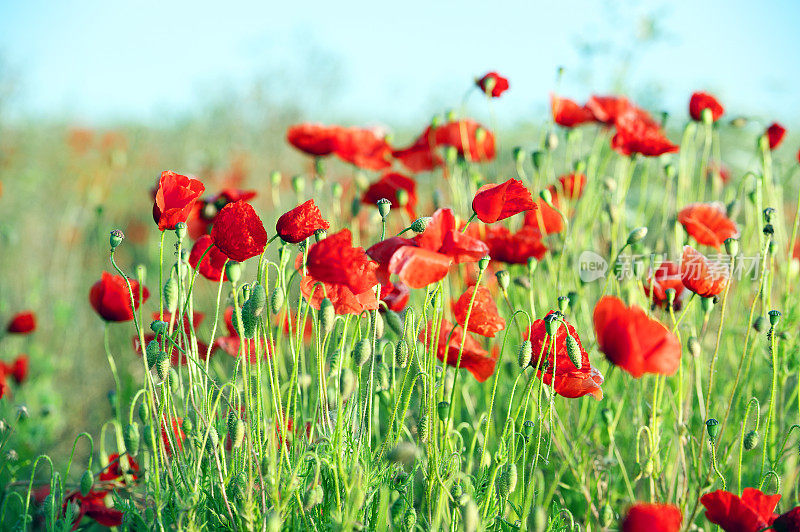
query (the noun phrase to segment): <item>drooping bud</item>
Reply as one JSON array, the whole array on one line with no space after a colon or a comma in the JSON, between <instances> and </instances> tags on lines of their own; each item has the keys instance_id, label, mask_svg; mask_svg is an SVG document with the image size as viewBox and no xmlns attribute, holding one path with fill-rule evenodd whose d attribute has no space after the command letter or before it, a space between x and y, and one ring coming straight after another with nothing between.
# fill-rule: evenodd
<instances>
[{"instance_id":1,"label":"drooping bud","mask_svg":"<svg viewBox=\"0 0 800 532\"><path fill-rule=\"evenodd\" d=\"M273 187L274 186L278 186L280 183L282 178L282 174L278 171L272 171L270 174L270 181Z\"/></svg>"},{"instance_id":2,"label":"drooping bud","mask_svg":"<svg viewBox=\"0 0 800 532\"><path fill-rule=\"evenodd\" d=\"M416 511L413 507L410 507L406 513L403 520L403 529L408 530L414 530L416 525L417 516Z\"/></svg>"},{"instance_id":3,"label":"drooping bud","mask_svg":"<svg viewBox=\"0 0 800 532\"><path fill-rule=\"evenodd\" d=\"M138 415L140 420L143 424L147 424L149 421L149 411L145 403L140 403L138 410Z\"/></svg>"},{"instance_id":4,"label":"drooping bud","mask_svg":"<svg viewBox=\"0 0 800 532\"><path fill-rule=\"evenodd\" d=\"M235 285L240 280L241 276L241 263L231 260L229 260L225 265L225 273L228 279L231 283Z\"/></svg>"},{"instance_id":5,"label":"drooping bud","mask_svg":"<svg viewBox=\"0 0 800 532\"><path fill-rule=\"evenodd\" d=\"M391 310L387 310L384 314L385 319L390 328L393 332L399 336L402 335L404 326L402 317L398 313Z\"/></svg>"},{"instance_id":6,"label":"drooping bud","mask_svg":"<svg viewBox=\"0 0 800 532\"><path fill-rule=\"evenodd\" d=\"M632 245L640 241L646 237L648 231L647 227L639 227L630 232L626 242L627 245Z\"/></svg>"},{"instance_id":7,"label":"drooping bud","mask_svg":"<svg viewBox=\"0 0 800 532\"><path fill-rule=\"evenodd\" d=\"M147 345L145 349L145 358L147 365L148 369L152 368L155 365L159 358L160 347L157 340L153 339Z\"/></svg>"},{"instance_id":8,"label":"drooping bud","mask_svg":"<svg viewBox=\"0 0 800 532\"><path fill-rule=\"evenodd\" d=\"M266 292L263 286L259 283L256 283L252 286L249 301L251 301L251 309L256 317L261 315L266 304Z\"/></svg>"},{"instance_id":9,"label":"drooping bud","mask_svg":"<svg viewBox=\"0 0 800 532\"><path fill-rule=\"evenodd\" d=\"M86 497L90 492L94 482L94 478L93 474L91 470L87 469L81 477L80 482L80 491L82 496Z\"/></svg>"},{"instance_id":10,"label":"drooping bud","mask_svg":"<svg viewBox=\"0 0 800 532\"><path fill-rule=\"evenodd\" d=\"M156 364L156 370L159 377L163 382L168 378L170 366L170 359L166 352L160 350Z\"/></svg>"},{"instance_id":11,"label":"drooping bud","mask_svg":"<svg viewBox=\"0 0 800 532\"><path fill-rule=\"evenodd\" d=\"M410 352L408 344L405 339L401 338L397 343L395 350L395 363L398 367L403 368L407 367Z\"/></svg>"},{"instance_id":12,"label":"drooping bud","mask_svg":"<svg viewBox=\"0 0 800 532\"><path fill-rule=\"evenodd\" d=\"M766 327L766 320L763 316L759 316L754 320L753 324L753 328L759 333L764 331Z\"/></svg>"},{"instance_id":13,"label":"drooping bud","mask_svg":"<svg viewBox=\"0 0 800 532\"><path fill-rule=\"evenodd\" d=\"M120 245L124 239L124 234L120 229L115 229L110 232L110 236L109 240L111 249L113 251Z\"/></svg>"},{"instance_id":14,"label":"drooping bud","mask_svg":"<svg viewBox=\"0 0 800 532\"><path fill-rule=\"evenodd\" d=\"M381 338L384 333L384 321L381 313L375 312L371 317L371 335L373 330L376 335L376 338Z\"/></svg>"},{"instance_id":15,"label":"drooping bud","mask_svg":"<svg viewBox=\"0 0 800 532\"><path fill-rule=\"evenodd\" d=\"M294 175L291 179L291 184L293 191L297 194L301 194L305 189L305 181L301 175Z\"/></svg>"},{"instance_id":16,"label":"drooping bud","mask_svg":"<svg viewBox=\"0 0 800 532\"><path fill-rule=\"evenodd\" d=\"M552 194L550 190L548 189L544 189L540 191L539 195L542 200L551 208L555 208L552 201Z\"/></svg>"},{"instance_id":17,"label":"drooping bud","mask_svg":"<svg viewBox=\"0 0 800 532\"><path fill-rule=\"evenodd\" d=\"M751 429L745 436L743 444L745 449L749 451L755 448L759 443L759 435L757 431Z\"/></svg>"},{"instance_id":18,"label":"drooping bud","mask_svg":"<svg viewBox=\"0 0 800 532\"><path fill-rule=\"evenodd\" d=\"M339 392L343 400L347 400L351 395L355 388L355 377L352 371L348 368L341 368L341 372L339 380Z\"/></svg>"},{"instance_id":19,"label":"drooping bud","mask_svg":"<svg viewBox=\"0 0 800 532\"><path fill-rule=\"evenodd\" d=\"M420 443L427 443L430 433L430 421L427 415L422 415L419 419L417 426L418 439Z\"/></svg>"},{"instance_id":20,"label":"drooping bud","mask_svg":"<svg viewBox=\"0 0 800 532\"><path fill-rule=\"evenodd\" d=\"M582 364L582 355L580 347L577 340L571 335L567 334L566 340L567 352L568 356L577 369L581 370Z\"/></svg>"},{"instance_id":21,"label":"drooping bud","mask_svg":"<svg viewBox=\"0 0 800 532\"><path fill-rule=\"evenodd\" d=\"M362 366L371 358L372 352L372 344L368 338L363 338L355 344L352 353L353 359L357 366Z\"/></svg>"},{"instance_id":22,"label":"drooping bud","mask_svg":"<svg viewBox=\"0 0 800 532\"><path fill-rule=\"evenodd\" d=\"M245 433L245 423L242 419L237 419L233 432L229 432L229 436L231 440L233 450L240 448L243 442Z\"/></svg>"},{"instance_id":23,"label":"drooping bud","mask_svg":"<svg viewBox=\"0 0 800 532\"><path fill-rule=\"evenodd\" d=\"M331 300L326 297L320 302L319 317L320 330L323 336L328 335L333 329L335 321L335 310Z\"/></svg>"},{"instance_id":24,"label":"drooping bud","mask_svg":"<svg viewBox=\"0 0 800 532\"><path fill-rule=\"evenodd\" d=\"M532 358L532 343L528 340L524 340L520 345L518 352L518 362L521 369L525 369L530 365Z\"/></svg>"},{"instance_id":25,"label":"drooping bud","mask_svg":"<svg viewBox=\"0 0 800 532\"><path fill-rule=\"evenodd\" d=\"M258 322L252 303L252 299L248 299L243 305L241 310L242 328L242 333L245 338L252 339L255 335Z\"/></svg>"},{"instance_id":26,"label":"drooping bud","mask_svg":"<svg viewBox=\"0 0 800 532\"><path fill-rule=\"evenodd\" d=\"M514 160L517 164L522 164L526 157L526 152L523 148L519 146L515 146L512 151L512 155Z\"/></svg>"},{"instance_id":27,"label":"drooping bud","mask_svg":"<svg viewBox=\"0 0 800 532\"><path fill-rule=\"evenodd\" d=\"M545 153L541 151L533 151L531 154L531 158L533 166L538 170L543 166L545 158Z\"/></svg>"},{"instance_id":28,"label":"drooping bud","mask_svg":"<svg viewBox=\"0 0 800 532\"><path fill-rule=\"evenodd\" d=\"M694 336L690 336L687 341L687 346L689 354L694 358L700 357L701 352L701 345L698 339Z\"/></svg>"},{"instance_id":29,"label":"drooping bud","mask_svg":"<svg viewBox=\"0 0 800 532\"><path fill-rule=\"evenodd\" d=\"M164 302L165 306L170 312L174 312L176 310L178 302L178 288L179 290L178 281L173 277L169 277L163 288Z\"/></svg>"},{"instance_id":30,"label":"drooping bud","mask_svg":"<svg viewBox=\"0 0 800 532\"><path fill-rule=\"evenodd\" d=\"M441 422L442 421L446 421L449 411L449 402L445 401L442 401L437 404L437 414Z\"/></svg>"},{"instance_id":31,"label":"drooping bud","mask_svg":"<svg viewBox=\"0 0 800 532\"><path fill-rule=\"evenodd\" d=\"M496 279L500 287L503 291L507 291L510 284L510 274L505 270L500 270L495 273Z\"/></svg>"},{"instance_id":32,"label":"drooping bud","mask_svg":"<svg viewBox=\"0 0 800 532\"><path fill-rule=\"evenodd\" d=\"M209 426L208 432L208 436L206 442L206 449L209 453L213 453L217 447L219 443L219 436L217 430L213 424Z\"/></svg>"},{"instance_id":33,"label":"drooping bud","mask_svg":"<svg viewBox=\"0 0 800 532\"><path fill-rule=\"evenodd\" d=\"M517 481L517 474L516 465L512 463L503 467L502 471L497 482L497 489L500 496L504 498L514 491Z\"/></svg>"},{"instance_id":34,"label":"drooping bud","mask_svg":"<svg viewBox=\"0 0 800 532\"><path fill-rule=\"evenodd\" d=\"M558 137L556 133L551 131L547 135L545 139L545 148L550 151L555 150L558 146L559 142Z\"/></svg>"},{"instance_id":35,"label":"drooping bud","mask_svg":"<svg viewBox=\"0 0 800 532\"><path fill-rule=\"evenodd\" d=\"M123 432L123 436L125 447L129 455L136 456L138 453L140 441L140 436L137 422L133 422L126 426Z\"/></svg>"},{"instance_id":36,"label":"drooping bud","mask_svg":"<svg viewBox=\"0 0 800 532\"><path fill-rule=\"evenodd\" d=\"M284 295L283 291L280 286L276 286L272 291L270 297L270 309L273 314L277 314L279 313L284 302Z\"/></svg>"}]
</instances>

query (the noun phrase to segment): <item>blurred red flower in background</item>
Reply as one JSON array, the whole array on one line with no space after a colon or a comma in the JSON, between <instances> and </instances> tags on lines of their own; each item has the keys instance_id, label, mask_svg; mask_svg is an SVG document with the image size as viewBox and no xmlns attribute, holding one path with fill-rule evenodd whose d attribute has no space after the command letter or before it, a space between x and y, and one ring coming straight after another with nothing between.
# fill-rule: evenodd
<instances>
[{"instance_id":1,"label":"blurred red flower in background","mask_svg":"<svg viewBox=\"0 0 800 532\"><path fill-rule=\"evenodd\" d=\"M297 149L309 155L316 156L326 156L332 154L336 150L338 143L338 136L341 129L337 126L326 126L319 124L305 123L292 126L287 130L287 141Z\"/></svg>"},{"instance_id":2,"label":"blurred red flower in background","mask_svg":"<svg viewBox=\"0 0 800 532\"><path fill-rule=\"evenodd\" d=\"M591 111L587 107L583 107L572 100L554 95L551 95L551 100L552 116L555 123L565 127L570 128L586 123L595 121L595 117Z\"/></svg>"},{"instance_id":3,"label":"blurred red flower in background","mask_svg":"<svg viewBox=\"0 0 800 532\"><path fill-rule=\"evenodd\" d=\"M493 71L487 73L481 78L476 80L477 86L484 92L494 98L496 98L503 94L509 87L508 79Z\"/></svg>"},{"instance_id":4,"label":"blurred red flower in background","mask_svg":"<svg viewBox=\"0 0 800 532\"><path fill-rule=\"evenodd\" d=\"M682 301L686 293L686 289L682 282L679 265L670 261L663 261L655 271L655 275L651 270L643 286L645 295L650 299L652 286L652 303L659 306L667 307L668 303L666 290L671 289L675 290L675 298L673 302L673 308L678 311L681 307Z\"/></svg>"},{"instance_id":5,"label":"blurred red flower in background","mask_svg":"<svg viewBox=\"0 0 800 532\"><path fill-rule=\"evenodd\" d=\"M132 320L134 310L138 308L141 302L145 302L149 297L149 292L146 287L142 287L142 298L140 302L138 280L128 279L133 295L134 308L131 308L131 298L125 278L103 271L101 279L91 287L89 295L90 302L95 311L106 321L121 322Z\"/></svg>"},{"instance_id":6,"label":"blurred red flower in background","mask_svg":"<svg viewBox=\"0 0 800 532\"><path fill-rule=\"evenodd\" d=\"M735 238L739 237L739 231L735 223L729 219L722 205L713 203L696 203L683 208L678 214L678 220L683 226L689 235L693 237L698 243L719 249L727 238Z\"/></svg>"},{"instance_id":7,"label":"blurred red flower in background","mask_svg":"<svg viewBox=\"0 0 800 532\"><path fill-rule=\"evenodd\" d=\"M227 277L224 270L224 267L228 257L215 246L211 235L202 235L195 243L192 248L189 257L189 262L192 268L198 269L198 272L207 279L214 282L227 281Z\"/></svg>"},{"instance_id":8,"label":"blurred red flower in background","mask_svg":"<svg viewBox=\"0 0 800 532\"><path fill-rule=\"evenodd\" d=\"M417 196L416 191L416 183L414 179L397 172L387 172L379 180L371 184L363 194L361 200L363 204L375 206L378 200L384 198L390 201L393 206L400 206L404 208L410 218L414 219L416 215Z\"/></svg>"},{"instance_id":9,"label":"blurred red flower in background","mask_svg":"<svg viewBox=\"0 0 800 532\"><path fill-rule=\"evenodd\" d=\"M531 194L521 181L514 179L510 179L503 183L497 184L492 183L484 185L478 190L472 202L473 211L483 223L493 223L499 220L505 219L521 212L537 208L532 198Z\"/></svg>"},{"instance_id":10,"label":"blurred red flower in background","mask_svg":"<svg viewBox=\"0 0 800 532\"><path fill-rule=\"evenodd\" d=\"M18 313L13 316L7 325L6 329L8 333L19 334L28 334L32 332L36 329L36 315L31 311L24 311Z\"/></svg>"},{"instance_id":11,"label":"blurred red flower in background","mask_svg":"<svg viewBox=\"0 0 800 532\"><path fill-rule=\"evenodd\" d=\"M391 167L392 151L385 138L372 129L352 128L343 128L339 130L335 153L339 158L357 167L369 170L381 170Z\"/></svg>"},{"instance_id":12,"label":"blurred red flower in background","mask_svg":"<svg viewBox=\"0 0 800 532\"><path fill-rule=\"evenodd\" d=\"M612 148L624 155L630 155L636 153L646 156L658 156L666 153L677 152L679 147L671 142L664 134L658 125L643 111L636 108L630 107L617 117L615 123L617 130L611 142Z\"/></svg>"},{"instance_id":13,"label":"blurred red flower in background","mask_svg":"<svg viewBox=\"0 0 800 532\"><path fill-rule=\"evenodd\" d=\"M702 114L705 109L709 109L712 117L712 121L715 122L724 114L724 108L714 96L705 92L696 92L691 95L689 106L689 113L692 119L696 121L702 121Z\"/></svg>"},{"instance_id":14,"label":"blurred red flower in background","mask_svg":"<svg viewBox=\"0 0 800 532\"><path fill-rule=\"evenodd\" d=\"M464 346L459 367L468 370L479 382L483 382L491 376L494 372L498 357L488 354L473 337L468 334L464 339L463 328L457 325L454 327L452 323L443 318L437 340L437 358L448 365L453 367L457 366L462 341L464 342ZM435 322L429 321L426 326L419 334L419 341L424 343L426 349L432 344Z\"/></svg>"},{"instance_id":15,"label":"blurred red flower in background","mask_svg":"<svg viewBox=\"0 0 800 532\"><path fill-rule=\"evenodd\" d=\"M767 128L766 133L768 140L770 150L776 149L782 142L784 138L786 133L786 129L778 122L773 123Z\"/></svg>"}]
</instances>

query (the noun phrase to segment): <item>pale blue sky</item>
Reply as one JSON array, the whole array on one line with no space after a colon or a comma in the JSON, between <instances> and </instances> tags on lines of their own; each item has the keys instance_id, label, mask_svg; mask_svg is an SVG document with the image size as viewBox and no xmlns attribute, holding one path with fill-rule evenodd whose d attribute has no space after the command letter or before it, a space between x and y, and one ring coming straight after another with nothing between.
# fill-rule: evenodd
<instances>
[{"instance_id":1,"label":"pale blue sky","mask_svg":"<svg viewBox=\"0 0 800 532\"><path fill-rule=\"evenodd\" d=\"M375 1L200 1L152 2L0 0L0 54L20 83L13 102L16 115L65 116L85 123L130 119L158 120L196 109L199 103L228 94L245 94L257 79L266 79L265 91L279 101L293 101L311 118L387 123L417 123L436 111L458 105L474 77L492 68L509 77L512 89L494 106L501 120L539 120L545 111L558 64L567 68L559 92L581 99L591 93L611 91L624 53L633 49L631 65L624 77L628 90L655 105L683 113L691 91L706 88L718 94L733 115L752 113L789 122L800 118L797 95L800 79L800 2L794 0L626 1L622 0L500 1L458 1L408 0L390 3ZM654 15L660 39L644 44L636 42L645 15ZM591 58L581 51L588 45L595 51Z\"/></svg>"}]
</instances>

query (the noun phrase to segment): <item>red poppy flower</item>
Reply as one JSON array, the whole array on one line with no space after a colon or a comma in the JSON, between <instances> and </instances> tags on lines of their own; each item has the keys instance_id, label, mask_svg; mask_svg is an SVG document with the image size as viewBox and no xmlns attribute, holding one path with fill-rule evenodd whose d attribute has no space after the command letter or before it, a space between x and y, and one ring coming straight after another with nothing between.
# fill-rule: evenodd
<instances>
[{"instance_id":1,"label":"red poppy flower","mask_svg":"<svg viewBox=\"0 0 800 532\"><path fill-rule=\"evenodd\" d=\"M377 201L383 198L387 199L391 202L393 206L403 206L411 219L416 218L415 209L417 204L416 183L412 178L396 172L388 172L381 177L377 182L371 184L362 196L361 202L368 205L376 205ZM398 194L400 190L404 191L405 199L405 206L401 202Z\"/></svg>"},{"instance_id":2,"label":"red poppy flower","mask_svg":"<svg viewBox=\"0 0 800 532\"><path fill-rule=\"evenodd\" d=\"M29 370L29 357L25 353L17 356L11 365L7 366L6 371L14 380L18 384L22 384L27 378Z\"/></svg>"},{"instance_id":3,"label":"red poppy flower","mask_svg":"<svg viewBox=\"0 0 800 532\"><path fill-rule=\"evenodd\" d=\"M655 271L655 276L651 270L643 286L645 295L650 298L652 285L652 300L653 304L666 307L668 303L667 299L666 290L671 289L675 290L675 298L673 302L673 309L679 310L686 291L681 278L679 265L670 261L663 261Z\"/></svg>"},{"instance_id":4,"label":"red poppy flower","mask_svg":"<svg viewBox=\"0 0 800 532\"><path fill-rule=\"evenodd\" d=\"M731 178L731 174L729 168L723 163L715 161L710 161L707 168L706 173L706 178L711 178L718 175L723 184L727 184Z\"/></svg>"},{"instance_id":5,"label":"red poppy flower","mask_svg":"<svg viewBox=\"0 0 800 532\"><path fill-rule=\"evenodd\" d=\"M297 313L293 312L290 317L284 312L282 313L283 319L283 330L285 335L289 336L293 329L297 329ZM314 322L310 314L304 321L302 315L300 319L302 325L304 322L303 337L304 341L313 338Z\"/></svg>"},{"instance_id":6,"label":"red poppy flower","mask_svg":"<svg viewBox=\"0 0 800 532\"><path fill-rule=\"evenodd\" d=\"M531 210L536 208L530 193L520 180L510 179L503 183L497 184L492 183L482 186L477 192L472 202L472 208L478 218L485 223L493 223L499 220L505 219L521 212Z\"/></svg>"},{"instance_id":7,"label":"red poppy flower","mask_svg":"<svg viewBox=\"0 0 800 532\"><path fill-rule=\"evenodd\" d=\"M437 358L449 366L456 367L462 342L464 341L464 347L461 357L460 368L466 369L480 382L487 380L494 372L497 361L497 356L489 355L471 335L467 334L465 341L462 328L458 324L454 327L452 323L445 319L442 322L437 341ZM427 350L433 339L434 323L429 321L426 326L419 334L419 340L424 343Z\"/></svg>"},{"instance_id":8,"label":"red poppy flower","mask_svg":"<svg viewBox=\"0 0 800 532\"><path fill-rule=\"evenodd\" d=\"M574 327L565 320L566 327L560 326L555 336L555 350L552 349L552 339L548 334L545 319L537 319L524 337L531 341L532 353L531 366L537 368L537 375L547 385L552 387L557 394L567 398L574 398L591 395L598 400L602 399L603 393L600 387L604 380L602 374L590 364L588 354L582 346L580 339ZM567 334L573 337L577 342L581 355L581 367L577 368L568 355L567 344ZM551 311L547 316L556 314ZM555 381L553 374L555 370Z\"/></svg>"},{"instance_id":9,"label":"red poppy flower","mask_svg":"<svg viewBox=\"0 0 800 532\"><path fill-rule=\"evenodd\" d=\"M321 301L326 295L331 301L337 314L359 313L364 310L377 308L378 303L373 287L379 283L376 274L378 264L369 260L362 247L353 247L351 233L347 228L311 246L308 253L306 265L308 274L301 280L301 291L306 298L310 298L311 305L318 309ZM317 282L322 283L325 289L315 286Z\"/></svg>"},{"instance_id":10,"label":"red poppy flower","mask_svg":"<svg viewBox=\"0 0 800 532\"><path fill-rule=\"evenodd\" d=\"M203 235L195 242L190 253L189 262L192 268L198 269L199 273L207 279L214 282L227 281L227 277L224 270L225 264L229 258L214 245L211 235ZM202 256L202 263L200 261Z\"/></svg>"},{"instance_id":11,"label":"red poppy flower","mask_svg":"<svg viewBox=\"0 0 800 532\"><path fill-rule=\"evenodd\" d=\"M319 124L304 123L292 126L287 131L287 141L297 149L307 154L314 156L326 156L332 154L337 148L340 128L336 126L326 126Z\"/></svg>"},{"instance_id":12,"label":"red poppy flower","mask_svg":"<svg viewBox=\"0 0 800 532\"><path fill-rule=\"evenodd\" d=\"M668 504L659 504L635 503L628 511L628 513L621 525L621 532L680 532L682 521L682 515L680 510L676 506Z\"/></svg>"},{"instance_id":13,"label":"red poppy flower","mask_svg":"<svg viewBox=\"0 0 800 532\"><path fill-rule=\"evenodd\" d=\"M727 238L738 238L739 231L735 223L727 217L725 210L721 205L712 203L696 203L683 208L678 214L678 221L682 224L689 235L695 238L698 243L719 249Z\"/></svg>"},{"instance_id":14,"label":"red poppy flower","mask_svg":"<svg viewBox=\"0 0 800 532\"><path fill-rule=\"evenodd\" d=\"M507 79L501 76L496 72L492 71L487 73L481 78L475 81L477 85L484 93L488 93L491 97L496 98L498 97L509 88L509 83Z\"/></svg>"},{"instance_id":15,"label":"red poppy flower","mask_svg":"<svg viewBox=\"0 0 800 532\"><path fill-rule=\"evenodd\" d=\"M769 145L769 149L772 150L776 149L782 142L784 138L786 133L786 129L779 123L775 122L770 125L766 130L766 134L768 138Z\"/></svg>"},{"instance_id":16,"label":"red poppy flower","mask_svg":"<svg viewBox=\"0 0 800 532\"><path fill-rule=\"evenodd\" d=\"M619 96L596 96L592 95L587 102L586 109L590 110L595 120L601 124L611 125L616 123L618 117L632 105L627 98Z\"/></svg>"},{"instance_id":17,"label":"red poppy flower","mask_svg":"<svg viewBox=\"0 0 800 532\"><path fill-rule=\"evenodd\" d=\"M713 122L715 122L724 114L724 108L714 96L705 92L696 92L691 95L689 106L689 113L692 119L696 121L702 121L702 114L705 109L709 109L711 112Z\"/></svg>"},{"instance_id":18,"label":"red poppy flower","mask_svg":"<svg viewBox=\"0 0 800 532\"><path fill-rule=\"evenodd\" d=\"M153 217L161 231L174 229L176 224L180 222L186 222L195 202L204 191L205 187L200 181L169 171L163 171L160 178L153 208Z\"/></svg>"},{"instance_id":19,"label":"red poppy flower","mask_svg":"<svg viewBox=\"0 0 800 532\"><path fill-rule=\"evenodd\" d=\"M711 262L701 253L690 246L684 246L680 269L682 282L687 289L703 297L712 297L722 292L729 281L729 265L718 261Z\"/></svg>"},{"instance_id":20,"label":"red poppy flower","mask_svg":"<svg viewBox=\"0 0 800 532\"><path fill-rule=\"evenodd\" d=\"M569 174L563 175L558 178L565 197L571 200L576 200L582 196L586 185L587 179L585 175L581 173L571 173Z\"/></svg>"},{"instance_id":21,"label":"red poppy flower","mask_svg":"<svg viewBox=\"0 0 800 532\"><path fill-rule=\"evenodd\" d=\"M618 298L606 295L595 306L593 317L595 331L599 348L610 362L622 368L637 379L645 373L671 375L678 369L681 353L680 342L673 333L657 320L648 317L642 309L635 305L628 307Z\"/></svg>"},{"instance_id":22,"label":"red poppy flower","mask_svg":"<svg viewBox=\"0 0 800 532\"><path fill-rule=\"evenodd\" d=\"M564 127L571 128L594 120L594 115L588 108L582 107L575 102L569 99L551 95L551 100L552 114L554 122Z\"/></svg>"},{"instance_id":23,"label":"red poppy flower","mask_svg":"<svg viewBox=\"0 0 800 532\"><path fill-rule=\"evenodd\" d=\"M452 263L475 262L487 254L490 249L482 241L457 231L455 217L451 209L439 209L434 213L430 222L423 233L411 239L395 237L379 242L368 249L367 253L390 272L398 275L401 281L411 288L421 288L445 278Z\"/></svg>"},{"instance_id":24,"label":"red poppy flower","mask_svg":"<svg viewBox=\"0 0 800 532\"><path fill-rule=\"evenodd\" d=\"M211 233L212 240L217 248L232 260L243 262L248 259L262 253L266 245L268 238L262 222L251 205L243 201L239 201L227 204L218 214Z\"/></svg>"},{"instance_id":25,"label":"red poppy flower","mask_svg":"<svg viewBox=\"0 0 800 532\"><path fill-rule=\"evenodd\" d=\"M780 495L769 496L754 488L745 488L741 497L727 491L719 490L705 494L700 498L700 502L706 509L705 516L710 522L718 525L726 532L756 532L768 527L773 518L773 513L781 497Z\"/></svg>"},{"instance_id":26,"label":"red poppy flower","mask_svg":"<svg viewBox=\"0 0 800 532\"><path fill-rule=\"evenodd\" d=\"M108 456L109 465L98 475L98 479L104 482L116 480L128 474L132 475L134 480L138 479L138 474L140 469L138 464L134 458L130 456L127 456L128 466L127 471L123 471L120 462L120 455L117 453L113 453Z\"/></svg>"},{"instance_id":27,"label":"red poppy flower","mask_svg":"<svg viewBox=\"0 0 800 532\"><path fill-rule=\"evenodd\" d=\"M436 142L432 127L428 126L423 132L411 145L405 148L393 150L392 154L394 158L401 162L408 170L414 173L433 170L443 164L443 160L440 155L435 152Z\"/></svg>"},{"instance_id":28,"label":"red poppy flower","mask_svg":"<svg viewBox=\"0 0 800 532\"><path fill-rule=\"evenodd\" d=\"M536 209L529 210L525 213L524 222L524 226L535 228L542 234L551 234L558 233L564 230L565 226L562 216L557 210L545 203L543 199L539 198L536 201ZM554 207L560 208L560 203L557 195L552 194L552 203Z\"/></svg>"},{"instance_id":29,"label":"red poppy flower","mask_svg":"<svg viewBox=\"0 0 800 532\"><path fill-rule=\"evenodd\" d=\"M471 286L452 304L452 308L456 321L463 327L467 318L467 312L474 293L475 297L469 317L468 331L487 337L494 337L497 332L505 329L506 322L499 314L493 297L488 289L484 287L478 287L475 294L475 287Z\"/></svg>"},{"instance_id":30,"label":"red poppy flower","mask_svg":"<svg viewBox=\"0 0 800 532\"><path fill-rule=\"evenodd\" d=\"M406 306L410 297L410 289L403 283L399 281L395 283L387 282L381 286L381 300L386 303L389 310L397 312L401 312Z\"/></svg>"},{"instance_id":31,"label":"red poppy flower","mask_svg":"<svg viewBox=\"0 0 800 532\"><path fill-rule=\"evenodd\" d=\"M536 227L524 226L513 235L510 230L504 227L495 227L487 228L485 241L488 246L490 257L494 260L511 264L526 264L531 256L541 261L548 248L543 244L541 232Z\"/></svg>"},{"instance_id":32,"label":"red poppy flower","mask_svg":"<svg viewBox=\"0 0 800 532\"><path fill-rule=\"evenodd\" d=\"M194 239L198 239L203 235L208 234L220 210L224 208L227 204L239 201L244 201L248 202L256 196L256 192L251 190L242 190L231 188L225 188L215 195L196 201L186 222L189 236Z\"/></svg>"},{"instance_id":33,"label":"red poppy flower","mask_svg":"<svg viewBox=\"0 0 800 532\"><path fill-rule=\"evenodd\" d=\"M94 520L100 525L106 527L110 527L121 526L123 516L122 512L116 509L107 507L104 500L106 494L102 492L99 496L94 492L90 492L88 496L84 497L77 490L65 498L65 503L72 501L79 502L79 508L78 513L73 522L73 530L77 529L80 522L84 516Z\"/></svg>"},{"instance_id":34,"label":"red poppy flower","mask_svg":"<svg viewBox=\"0 0 800 532\"><path fill-rule=\"evenodd\" d=\"M671 142L652 119L640 110L633 108L627 108L616 120L617 132L612 139L611 144L612 148L624 155L630 155L634 153L639 153L645 156L659 156L666 153L677 152L679 147Z\"/></svg>"},{"instance_id":35,"label":"red poppy flower","mask_svg":"<svg viewBox=\"0 0 800 532\"><path fill-rule=\"evenodd\" d=\"M339 131L335 154L341 159L352 164L357 167L369 170L381 170L391 167L392 151L386 140L375 131L369 129L353 128L346 128Z\"/></svg>"},{"instance_id":36,"label":"red poppy flower","mask_svg":"<svg viewBox=\"0 0 800 532\"><path fill-rule=\"evenodd\" d=\"M36 328L36 315L31 311L23 311L25 312L20 312L14 315L7 325L6 329L8 333L23 334L27 334L33 332Z\"/></svg>"},{"instance_id":37,"label":"red poppy flower","mask_svg":"<svg viewBox=\"0 0 800 532\"><path fill-rule=\"evenodd\" d=\"M777 532L795 532L800 531L800 505L788 512L781 515L775 519L772 524L772 529Z\"/></svg>"},{"instance_id":38,"label":"red poppy flower","mask_svg":"<svg viewBox=\"0 0 800 532\"><path fill-rule=\"evenodd\" d=\"M313 235L318 230L322 229L327 230L330 226L328 222L323 218L319 209L315 204L313 198L283 214L278 220L276 226L276 230L278 234L285 242L295 244L304 240Z\"/></svg>"},{"instance_id":39,"label":"red poppy flower","mask_svg":"<svg viewBox=\"0 0 800 532\"><path fill-rule=\"evenodd\" d=\"M170 456L173 454L173 448L169 438L172 438L178 450L182 450L182 443L186 436L181 429L183 423L183 419L179 417L174 417L170 416L172 428L172 436L169 436L166 416L162 416L161 420L160 429L161 437L164 444L167 455Z\"/></svg>"},{"instance_id":40,"label":"red poppy flower","mask_svg":"<svg viewBox=\"0 0 800 532\"><path fill-rule=\"evenodd\" d=\"M8 386L3 368L0 368L0 400L8 391Z\"/></svg>"},{"instance_id":41,"label":"red poppy flower","mask_svg":"<svg viewBox=\"0 0 800 532\"><path fill-rule=\"evenodd\" d=\"M141 302L145 302L149 297L149 292L146 287L142 287L142 300L140 301L139 294L140 290L138 281L131 279L129 281L133 295L134 308L131 308L131 299L125 279L121 276L103 272L101 279L91 287L89 295L90 302L95 311L106 321L120 322L132 320L134 311L138 308Z\"/></svg>"},{"instance_id":42,"label":"red poppy flower","mask_svg":"<svg viewBox=\"0 0 800 532\"><path fill-rule=\"evenodd\" d=\"M472 162L477 162L493 160L495 156L495 141L494 136L490 131L471 119L464 119L444 124L433 131L436 146L451 146L456 148L459 155L466 158Z\"/></svg>"}]
</instances>

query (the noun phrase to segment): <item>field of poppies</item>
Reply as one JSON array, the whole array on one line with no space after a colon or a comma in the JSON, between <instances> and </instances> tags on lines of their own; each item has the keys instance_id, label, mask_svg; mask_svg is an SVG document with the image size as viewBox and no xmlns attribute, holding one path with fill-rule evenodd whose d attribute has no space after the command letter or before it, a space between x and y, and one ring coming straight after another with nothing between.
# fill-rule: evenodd
<instances>
[{"instance_id":1,"label":"field of poppies","mask_svg":"<svg viewBox=\"0 0 800 532\"><path fill-rule=\"evenodd\" d=\"M506 132L492 118L510 81L492 71L476 80L472 89L487 117L479 121L460 109L441 113L411 134L299 121L260 132L255 143L236 127L216 135L237 141L206 147L188 133L178 148L147 130L98 131L85 129L11 130L0 138L0 184L9 217L0 227L4 247L0 354L0 530L119 530L565 530L800 532L800 309L796 295L800 276L798 152L785 128L776 122L741 116L705 91L687 95L687 112L671 115L644 109L623 95L592 96L585 102L550 94L551 114L536 131ZM45 194L40 187L43 175L62 175Z\"/></svg>"}]
</instances>

